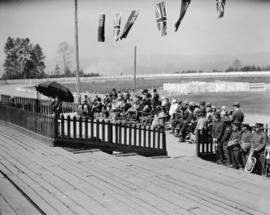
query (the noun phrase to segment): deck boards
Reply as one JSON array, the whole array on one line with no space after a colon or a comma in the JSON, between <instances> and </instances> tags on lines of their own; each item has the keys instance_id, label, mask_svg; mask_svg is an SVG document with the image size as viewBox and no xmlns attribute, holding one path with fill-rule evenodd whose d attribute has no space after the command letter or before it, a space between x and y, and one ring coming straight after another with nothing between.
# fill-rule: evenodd
<instances>
[{"instance_id":1,"label":"deck boards","mask_svg":"<svg viewBox=\"0 0 270 215\"><path fill-rule=\"evenodd\" d=\"M107 154L97 150L85 153L72 153L57 147L49 147L40 140L25 132L5 126L0 123L0 169L30 197L40 208L48 214L188 214L221 214L225 215L236 214L268 214L270 207L268 203L270 199L270 180L256 175L252 175L210 163L194 157L168 158L153 159L140 156L116 156ZM8 205L13 203L4 199L0 196L0 202L4 209L10 211L6 214L16 214L14 210Z\"/></svg>"}]
</instances>

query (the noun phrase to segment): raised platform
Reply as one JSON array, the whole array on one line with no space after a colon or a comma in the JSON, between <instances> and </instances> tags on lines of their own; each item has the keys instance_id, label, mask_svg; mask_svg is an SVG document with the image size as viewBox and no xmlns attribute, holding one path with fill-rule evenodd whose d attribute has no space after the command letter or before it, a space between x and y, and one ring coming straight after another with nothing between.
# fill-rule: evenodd
<instances>
[{"instance_id":1,"label":"raised platform","mask_svg":"<svg viewBox=\"0 0 270 215\"><path fill-rule=\"evenodd\" d=\"M60 148L49 147L41 140L27 133L0 124L0 169L10 180L1 175L1 182L0 214L12 214L15 207L17 214L32 214L34 209L37 213L54 214L160 214L214 214L252 214L265 215L269 214L270 186L269 179L213 164L194 157L185 156L176 158L147 158L132 154L128 156L110 155L97 150L88 151L84 153L72 153ZM29 208L22 208L22 201L16 201L12 198L5 198L13 194L15 188L20 194L19 189L26 194L18 197L29 203ZM4 185L4 194L2 190Z\"/></svg>"}]
</instances>

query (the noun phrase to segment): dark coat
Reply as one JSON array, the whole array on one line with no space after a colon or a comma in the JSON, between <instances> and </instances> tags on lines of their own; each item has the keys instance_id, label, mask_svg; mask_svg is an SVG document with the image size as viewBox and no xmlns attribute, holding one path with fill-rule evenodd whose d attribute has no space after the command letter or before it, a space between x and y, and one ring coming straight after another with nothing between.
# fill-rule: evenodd
<instances>
[{"instance_id":1,"label":"dark coat","mask_svg":"<svg viewBox=\"0 0 270 215\"><path fill-rule=\"evenodd\" d=\"M212 137L217 139L218 142L220 142L224 132L224 125L223 121L219 120L221 121L215 122L213 123L212 128Z\"/></svg>"},{"instance_id":2,"label":"dark coat","mask_svg":"<svg viewBox=\"0 0 270 215\"><path fill-rule=\"evenodd\" d=\"M237 110L235 110L232 115L232 121L233 123L237 123L241 124L244 120L244 113L239 109Z\"/></svg>"}]
</instances>

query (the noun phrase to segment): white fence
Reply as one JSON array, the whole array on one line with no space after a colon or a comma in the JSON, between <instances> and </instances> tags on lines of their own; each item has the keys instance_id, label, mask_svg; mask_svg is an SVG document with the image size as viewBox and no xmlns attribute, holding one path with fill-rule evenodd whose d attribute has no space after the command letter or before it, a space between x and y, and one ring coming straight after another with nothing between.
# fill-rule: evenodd
<instances>
[{"instance_id":1,"label":"white fence","mask_svg":"<svg viewBox=\"0 0 270 215\"><path fill-rule=\"evenodd\" d=\"M212 82L205 82L193 81L195 82L181 83L165 83L163 84L163 88L160 93L163 96L175 96L180 95L195 94L213 92L239 92L260 91L265 91L270 88L269 84L261 83L236 82L224 82L220 81Z\"/></svg>"}]
</instances>

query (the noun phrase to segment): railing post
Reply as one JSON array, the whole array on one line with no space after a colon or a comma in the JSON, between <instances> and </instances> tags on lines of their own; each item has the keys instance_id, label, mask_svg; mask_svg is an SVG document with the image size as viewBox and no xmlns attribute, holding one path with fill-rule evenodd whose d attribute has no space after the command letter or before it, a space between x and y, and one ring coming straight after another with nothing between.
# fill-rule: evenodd
<instances>
[{"instance_id":1,"label":"railing post","mask_svg":"<svg viewBox=\"0 0 270 215\"><path fill-rule=\"evenodd\" d=\"M58 138L58 118L55 114L54 121L54 139L57 140Z\"/></svg>"},{"instance_id":2,"label":"railing post","mask_svg":"<svg viewBox=\"0 0 270 215\"><path fill-rule=\"evenodd\" d=\"M86 116L85 121L85 141L89 140L88 139L88 119Z\"/></svg>"},{"instance_id":3,"label":"railing post","mask_svg":"<svg viewBox=\"0 0 270 215\"><path fill-rule=\"evenodd\" d=\"M70 129L70 115L68 115L67 118L67 137L70 138L70 132L71 134Z\"/></svg>"},{"instance_id":4,"label":"railing post","mask_svg":"<svg viewBox=\"0 0 270 215\"><path fill-rule=\"evenodd\" d=\"M107 123L108 125L107 127L108 131L107 129L108 137L108 143L113 143L112 132L113 134L112 129L112 125L110 121L108 121Z\"/></svg>"},{"instance_id":5,"label":"railing post","mask_svg":"<svg viewBox=\"0 0 270 215\"><path fill-rule=\"evenodd\" d=\"M64 126L65 122L63 114L61 117L61 137L64 138L65 134L65 128L64 130L65 124Z\"/></svg>"},{"instance_id":6,"label":"railing post","mask_svg":"<svg viewBox=\"0 0 270 215\"><path fill-rule=\"evenodd\" d=\"M196 156L199 157L200 155L199 148L200 150L200 141L199 132L197 129L195 136L196 134Z\"/></svg>"},{"instance_id":7,"label":"railing post","mask_svg":"<svg viewBox=\"0 0 270 215\"><path fill-rule=\"evenodd\" d=\"M81 141L82 137L82 117L79 117L79 138Z\"/></svg>"},{"instance_id":8,"label":"railing post","mask_svg":"<svg viewBox=\"0 0 270 215\"><path fill-rule=\"evenodd\" d=\"M166 151L166 134L164 130L162 132L162 149Z\"/></svg>"}]
</instances>

